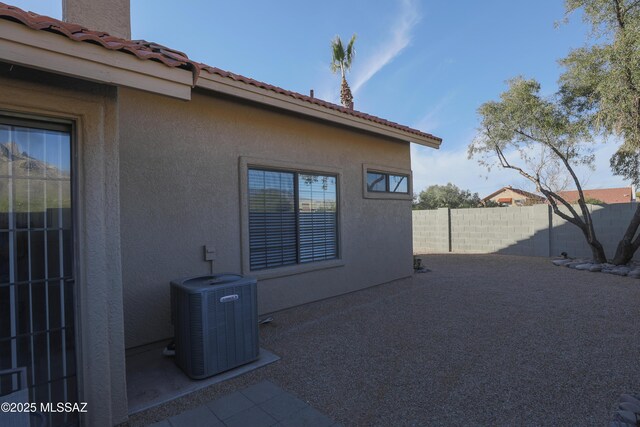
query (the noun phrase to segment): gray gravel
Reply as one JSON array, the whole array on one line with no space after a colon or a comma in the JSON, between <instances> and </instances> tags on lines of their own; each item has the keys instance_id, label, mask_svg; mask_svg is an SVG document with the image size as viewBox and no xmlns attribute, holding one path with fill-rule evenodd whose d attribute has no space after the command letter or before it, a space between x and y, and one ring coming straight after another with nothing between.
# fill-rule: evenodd
<instances>
[{"instance_id":1,"label":"gray gravel","mask_svg":"<svg viewBox=\"0 0 640 427\"><path fill-rule=\"evenodd\" d=\"M261 345L282 357L279 362L132 417L131 426L157 421L262 380L268 379L344 425L549 425L606 426L620 393L640 390L640 280L557 267L547 259L498 255L423 255L423 264L433 272L273 314L274 322L261 326Z\"/></svg>"}]
</instances>

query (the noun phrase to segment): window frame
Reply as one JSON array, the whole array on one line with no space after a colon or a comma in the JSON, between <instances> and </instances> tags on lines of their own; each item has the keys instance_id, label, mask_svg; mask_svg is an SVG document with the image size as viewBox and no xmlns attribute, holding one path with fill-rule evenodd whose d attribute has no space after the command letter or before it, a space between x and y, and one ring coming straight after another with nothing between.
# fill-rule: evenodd
<instances>
[{"instance_id":1,"label":"window frame","mask_svg":"<svg viewBox=\"0 0 640 427\"><path fill-rule=\"evenodd\" d=\"M342 169L328 166L320 166L269 159L241 156L239 162L240 217L241 233L242 273L261 279L284 277L319 270L344 266L342 243L343 208L342 193ZM250 257L249 212L249 179L248 175L249 169L255 169L294 173L295 177L296 193L297 191L297 181L299 174L313 174L334 176L336 180L336 204L337 212L336 239L337 253L336 258L328 260L309 262L271 268L251 270ZM296 205L296 218L298 215Z\"/></svg>"},{"instance_id":2,"label":"window frame","mask_svg":"<svg viewBox=\"0 0 640 427\"><path fill-rule=\"evenodd\" d=\"M411 170L373 164L368 164L364 163L362 167L363 193L363 198L374 199L405 200L413 200L413 185L412 172ZM368 190L368 173L376 173L385 175L385 191ZM391 175L396 176L403 176L407 177L407 192L393 192L389 191L389 183Z\"/></svg>"}]
</instances>

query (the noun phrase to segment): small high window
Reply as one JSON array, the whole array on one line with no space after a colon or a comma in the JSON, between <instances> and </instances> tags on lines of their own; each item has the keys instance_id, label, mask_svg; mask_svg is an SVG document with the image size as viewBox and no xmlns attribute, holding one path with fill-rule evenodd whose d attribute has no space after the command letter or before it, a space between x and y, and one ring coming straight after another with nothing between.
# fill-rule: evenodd
<instances>
[{"instance_id":1,"label":"small high window","mask_svg":"<svg viewBox=\"0 0 640 427\"><path fill-rule=\"evenodd\" d=\"M367 171L367 189L369 192L390 193L395 193L408 194L409 190L409 176L375 171Z\"/></svg>"}]
</instances>

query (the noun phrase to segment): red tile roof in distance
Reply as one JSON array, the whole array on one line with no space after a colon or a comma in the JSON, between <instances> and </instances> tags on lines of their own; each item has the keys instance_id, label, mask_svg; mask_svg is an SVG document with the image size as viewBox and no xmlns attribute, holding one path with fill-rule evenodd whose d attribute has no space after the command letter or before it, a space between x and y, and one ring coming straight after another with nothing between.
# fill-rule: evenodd
<instances>
[{"instance_id":1,"label":"red tile roof in distance","mask_svg":"<svg viewBox=\"0 0 640 427\"><path fill-rule=\"evenodd\" d=\"M259 81L191 60L185 53L151 42L140 40L127 40L112 36L104 32L90 30L78 24L67 23L57 19L27 11L0 2L0 18L20 23L32 29L50 32L62 35L74 41L92 43L107 49L135 55L139 59L159 62L169 67L186 69L194 73L194 83L202 71L217 75L303 101L406 132L441 142L441 138L409 127L358 111L348 109L338 105L290 91Z\"/></svg>"},{"instance_id":2,"label":"red tile roof in distance","mask_svg":"<svg viewBox=\"0 0 640 427\"><path fill-rule=\"evenodd\" d=\"M540 201L544 201L546 199L539 195L523 190L511 187L512 186L508 186L500 189L482 199L482 200L486 201L505 191L511 191L521 195L529 199Z\"/></svg>"},{"instance_id":3,"label":"red tile roof in distance","mask_svg":"<svg viewBox=\"0 0 640 427\"><path fill-rule=\"evenodd\" d=\"M587 190L583 190L584 196L585 198L596 199L606 204L623 203L630 203L634 197L633 196L632 187L624 187L620 188L595 189ZM559 195L570 203L576 203L579 197L577 189L571 191L565 191L559 192Z\"/></svg>"}]
</instances>

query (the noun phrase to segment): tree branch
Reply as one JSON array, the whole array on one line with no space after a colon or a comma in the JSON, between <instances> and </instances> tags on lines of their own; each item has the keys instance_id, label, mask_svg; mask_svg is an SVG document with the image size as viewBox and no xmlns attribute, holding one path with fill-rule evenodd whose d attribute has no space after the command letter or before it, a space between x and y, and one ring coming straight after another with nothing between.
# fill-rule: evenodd
<instances>
[{"instance_id":1,"label":"tree branch","mask_svg":"<svg viewBox=\"0 0 640 427\"><path fill-rule=\"evenodd\" d=\"M584 201L584 194L578 178L568 160L569 154L569 147L567 147L567 153L565 154L561 152L557 147L548 140L538 139L520 129L513 129L516 133L524 137L543 144L550 148L561 160L570 174L576 186L579 195L578 202L585 222L588 226L589 230L589 234L591 237L595 237L595 233L589 212ZM559 199L565 206L571 210L574 209L560 197ZM577 213L571 213L578 217Z\"/></svg>"},{"instance_id":2,"label":"tree branch","mask_svg":"<svg viewBox=\"0 0 640 427\"><path fill-rule=\"evenodd\" d=\"M586 224L580 218L575 210L571 206L570 208L573 216L569 216L560 210L555 199L557 197L564 204L567 202L561 198L551 191L547 190L542 187L538 190L542 192L550 203L554 213L562 218L578 227L584 232L586 231Z\"/></svg>"},{"instance_id":3,"label":"tree branch","mask_svg":"<svg viewBox=\"0 0 640 427\"><path fill-rule=\"evenodd\" d=\"M639 5L640 5L640 0L638 0L633 2L628 6L626 7L624 11L624 15L626 15L630 10Z\"/></svg>"},{"instance_id":4,"label":"tree branch","mask_svg":"<svg viewBox=\"0 0 640 427\"><path fill-rule=\"evenodd\" d=\"M503 168L511 169L516 171L521 175L536 185L536 189L542 192L550 203L555 214L581 228L583 231L587 231L589 228L587 224L567 201L556 193L547 188L546 189L542 186L539 175L536 177L526 172L520 167L512 165L506 158L502 150L498 146L494 146L501 164ZM572 216L570 216L559 210L557 203L557 201L561 202L569 211Z\"/></svg>"},{"instance_id":5,"label":"tree branch","mask_svg":"<svg viewBox=\"0 0 640 427\"><path fill-rule=\"evenodd\" d=\"M620 28L623 29L625 28L624 15L624 11L622 6L620 0L613 0L616 16L617 21Z\"/></svg>"}]
</instances>

